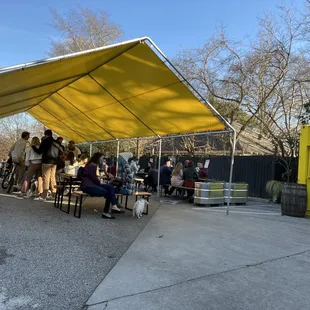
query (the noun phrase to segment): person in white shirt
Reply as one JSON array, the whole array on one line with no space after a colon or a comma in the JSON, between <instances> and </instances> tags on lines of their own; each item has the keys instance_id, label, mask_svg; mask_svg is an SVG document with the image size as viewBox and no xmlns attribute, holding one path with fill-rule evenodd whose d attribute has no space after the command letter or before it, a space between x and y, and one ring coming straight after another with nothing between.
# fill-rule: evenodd
<instances>
[{"instance_id":1,"label":"person in white shirt","mask_svg":"<svg viewBox=\"0 0 310 310\"><path fill-rule=\"evenodd\" d=\"M12 158L12 162L16 164L17 164L17 177L16 188L19 189L21 188L21 183L22 183L25 172L25 152L27 144L28 141L30 137L30 133L26 131L22 133L21 137L12 147L9 154Z\"/></svg>"},{"instance_id":2,"label":"person in white shirt","mask_svg":"<svg viewBox=\"0 0 310 310\"><path fill-rule=\"evenodd\" d=\"M75 158L75 156L73 152L69 152L66 158L64 172L67 174L76 176L77 175L77 171L79 167L78 162Z\"/></svg>"},{"instance_id":3,"label":"person in white shirt","mask_svg":"<svg viewBox=\"0 0 310 310\"><path fill-rule=\"evenodd\" d=\"M138 161L136 157L132 157L130 162L130 168L134 175L138 172L139 168Z\"/></svg>"},{"instance_id":4,"label":"person in white shirt","mask_svg":"<svg viewBox=\"0 0 310 310\"><path fill-rule=\"evenodd\" d=\"M30 196L25 195L27 192L33 176L36 176L37 182L36 196L35 200L40 200L39 198L43 192L42 169L42 155L38 154L34 151L34 149L38 149L40 145L40 139L37 137L33 137L30 146L27 147L25 153L26 154L25 159L25 165L28 169L27 170L27 175L22 187L21 194L16 197L17 198L30 198Z\"/></svg>"},{"instance_id":5,"label":"person in white shirt","mask_svg":"<svg viewBox=\"0 0 310 310\"><path fill-rule=\"evenodd\" d=\"M69 140L69 144L68 149L71 153L72 151L75 157L76 160L78 157L81 153L80 149L79 148L75 146L75 143L72 139L70 142Z\"/></svg>"}]
</instances>

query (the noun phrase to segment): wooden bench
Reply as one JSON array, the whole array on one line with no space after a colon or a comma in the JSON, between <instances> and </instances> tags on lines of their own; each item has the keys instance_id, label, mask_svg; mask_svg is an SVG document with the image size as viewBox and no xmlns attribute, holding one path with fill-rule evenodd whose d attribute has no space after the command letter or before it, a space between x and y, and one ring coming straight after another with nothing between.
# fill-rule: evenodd
<instances>
[{"instance_id":1,"label":"wooden bench","mask_svg":"<svg viewBox=\"0 0 310 310\"><path fill-rule=\"evenodd\" d=\"M55 185L54 187L56 190L54 203L54 207L59 209L60 207L61 194L63 190L63 185Z\"/></svg>"},{"instance_id":2,"label":"wooden bench","mask_svg":"<svg viewBox=\"0 0 310 310\"><path fill-rule=\"evenodd\" d=\"M85 193L82 191L74 191L72 194L76 199L74 211L74 216L78 218L80 218L81 217L82 207L83 202L89 195ZM136 192L131 195L135 197L135 201L137 201L139 196L145 199L149 202L149 198L151 195L151 193L145 192ZM132 211L132 209L128 208L128 199L129 195L117 194L115 194L117 198L121 198L121 204L124 196L126 198L125 203L125 209ZM146 212L143 213L147 215L148 215L148 204L146 207Z\"/></svg>"},{"instance_id":3,"label":"wooden bench","mask_svg":"<svg viewBox=\"0 0 310 310\"><path fill-rule=\"evenodd\" d=\"M80 218L81 216L82 206L83 202L88 196L89 195L81 191L75 191L71 194L76 197L76 199L74 211L74 217ZM78 212L77 214L77 210L78 208Z\"/></svg>"},{"instance_id":4,"label":"wooden bench","mask_svg":"<svg viewBox=\"0 0 310 310\"><path fill-rule=\"evenodd\" d=\"M64 193L66 189L69 189L70 191L70 186L66 184L65 185L61 184L53 186L56 190L54 203L54 207L57 208L66 213L69 213L70 211L70 207L68 204L67 210L63 210L62 208ZM71 191L80 187L80 185L71 185Z\"/></svg>"},{"instance_id":5,"label":"wooden bench","mask_svg":"<svg viewBox=\"0 0 310 310\"><path fill-rule=\"evenodd\" d=\"M195 188L182 186L173 186L170 184L166 184L162 186L172 187L176 189L180 189L191 190L195 190ZM161 194L162 192L162 187L161 189Z\"/></svg>"}]
</instances>

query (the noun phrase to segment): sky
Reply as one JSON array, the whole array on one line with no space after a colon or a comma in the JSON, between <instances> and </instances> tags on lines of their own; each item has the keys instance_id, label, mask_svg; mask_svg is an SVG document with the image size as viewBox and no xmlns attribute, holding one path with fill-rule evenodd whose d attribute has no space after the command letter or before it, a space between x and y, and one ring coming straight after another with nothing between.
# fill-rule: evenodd
<instances>
[{"instance_id":1,"label":"sky","mask_svg":"<svg viewBox=\"0 0 310 310\"><path fill-rule=\"evenodd\" d=\"M180 50L194 48L201 46L210 38L221 25L225 26L229 37L236 40L240 40L247 36L253 36L258 28L258 16L262 16L264 12L275 12L277 7L282 4L283 0L89 0L85 1L75 0L0 0L0 67L8 66L46 58L50 45L51 38L57 38L61 35L51 27L51 17L50 8L56 9L60 14L64 14L77 5L91 9L95 11L100 9L106 12L114 23L119 24L124 32L122 39L126 40L144 36L150 37L169 58L173 58ZM306 0L293 0L300 9Z\"/></svg>"}]
</instances>

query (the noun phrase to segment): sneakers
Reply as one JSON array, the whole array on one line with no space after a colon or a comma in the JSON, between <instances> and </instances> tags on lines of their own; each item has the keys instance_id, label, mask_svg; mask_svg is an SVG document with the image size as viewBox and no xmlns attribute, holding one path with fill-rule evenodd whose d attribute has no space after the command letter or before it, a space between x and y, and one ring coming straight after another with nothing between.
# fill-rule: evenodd
<instances>
[{"instance_id":1,"label":"sneakers","mask_svg":"<svg viewBox=\"0 0 310 310\"><path fill-rule=\"evenodd\" d=\"M13 185L13 189L18 190L16 191L20 191L21 190L21 186L19 185Z\"/></svg>"},{"instance_id":2,"label":"sneakers","mask_svg":"<svg viewBox=\"0 0 310 310\"><path fill-rule=\"evenodd\" d=\"M39 196L40 197L36 197L35 196L34 201L45 201L45 199L43 197Z\"/></svg>"},{"instance_id":3,"label":"sneakers","mask_svg":"<svg viewBox=\"0 0 310 310\"><path fill-rule=\"evenodd\" d=\"M51 196L47 196L45 200L46 201L54 201L55 199L55 197Z\"/></svg>"},{"instance_id":4,"label":"sneakers","mask_svg":"<svg viewBox=\"0 0 310 310\"><path fill-rule=\"evenodd\" d=\"M21 200L23 200L24 196L23 198L23 195L19 194L21 195L16 195L15 198Z\"/></svg>"},{"instance_id":5,"label":"sneakers","mask_svg":"<svg viewBox=\"0 0 310 310\"><path fill-rule=\"evenodd\" d=\"M21 191L20 190L18 191L13 191L12 194L17 195L21 195Z\"/></svg>"}]
</instances>

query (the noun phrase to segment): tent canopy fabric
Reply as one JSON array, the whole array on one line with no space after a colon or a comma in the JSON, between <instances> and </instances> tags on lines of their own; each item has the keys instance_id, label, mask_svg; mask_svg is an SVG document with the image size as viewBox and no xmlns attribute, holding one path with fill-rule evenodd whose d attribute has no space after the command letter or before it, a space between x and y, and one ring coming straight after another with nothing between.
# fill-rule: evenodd
<instances>
[{"instance_id":1,"label":"tent canopy fabric","mask_svg":"<svg viewBox=\"0 0 310 310\"><path fill-rule=\"evenodd\" d=\"M221 118L205 104L201 103L177 75L167 66L163 60L148 43L149 38L142 38L98 49L33 63L0 73L0 118L23 112L27 112L47 127L67 139L74 140L78 143L85 142L143 137L161 136L226 130L226 126Z\"/></svg>"}]
</instances>

